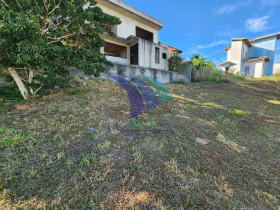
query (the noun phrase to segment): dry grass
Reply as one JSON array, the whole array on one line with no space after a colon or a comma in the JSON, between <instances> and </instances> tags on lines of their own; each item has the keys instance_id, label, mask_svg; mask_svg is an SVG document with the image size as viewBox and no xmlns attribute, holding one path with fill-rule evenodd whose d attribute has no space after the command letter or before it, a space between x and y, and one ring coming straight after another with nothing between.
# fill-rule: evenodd
<instances>
[{"instance_id":1,"label":"dry grass","mask_svg":"<svg viewBox=\"0 0 280 210\"><path fill-rule=\"evenodd\" d=\"M138 129L170 127L175 133L157 133L106 131L108 123L124 122L122 126L127 124L129 116L129 102L125 92L120 85L107 81L88 81L88 86L82 88L70 89L30 102L31 111L18 112L13 109L0 114L0 194L0 209L21 208L109 209L201 209L205 208L224 209L279 209L279 184L280 134L280 107L278 103L271 103L280 101L280 93L276 82L267 81L247 82L235 84L202 83L181 85L177 84L167 85L173 94L174 99L134 119L129 123ZM197 143L196 138L202 138L208 141L208 146ZM94 132L89 131L88 127L95 128Z\"/></svg>"},{"instance_id":2,"label":"dry grass","mask_svg":"<svg viewBox=\"0 0 280 210\"><path fill-rule=\"evenodd\" d=\"M264 76L260 78L247 78L247 80L252 81L277 81L275 82L280 81L280 74L276 74L273 76Z\"/></svg>"}]
</instances>

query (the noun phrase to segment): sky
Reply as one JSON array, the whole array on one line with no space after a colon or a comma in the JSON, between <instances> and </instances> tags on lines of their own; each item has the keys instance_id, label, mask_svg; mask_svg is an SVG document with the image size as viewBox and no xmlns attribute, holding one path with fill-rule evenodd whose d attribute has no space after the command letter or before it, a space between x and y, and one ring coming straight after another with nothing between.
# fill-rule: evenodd
<instances>
[{"instance_id":1,"label":"sky","mask_svg":"<svg viewBox=\"0 0 280 210\"><path fill-rule=\"evenodd\" d=\"M184 51L183 56L187 61L194 53L199 53L207 59L213 61L216 65L225 62L227 54L223 49L230 45L232 38L247 38L251 39L270 34L280 32L280 20L279 16L280 6L280 0L203 0L122 0L125 2L150 15L164 22L164 28L160 30L159 36L159 40L164 43L180 49ZM277 41L276 62L280 62L280 40Z\"/></svg>"}]
</instances>

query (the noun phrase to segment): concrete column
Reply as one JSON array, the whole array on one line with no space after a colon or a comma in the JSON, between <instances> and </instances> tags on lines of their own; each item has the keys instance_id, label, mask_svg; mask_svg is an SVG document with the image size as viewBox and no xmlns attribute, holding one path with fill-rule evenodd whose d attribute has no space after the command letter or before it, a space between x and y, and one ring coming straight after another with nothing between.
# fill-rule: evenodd
<instances>
[{"instance_id":1,"label":"concrete column","mask_svg":"<svg viewBox=\"0 0 280 210\"><path fill-rule=\"evenodd\" d=\"M130 47L127 47L127 58L129 61L130 64L130 53L131 55L130 51Z\"/></svg>"},{"instance_id":2,"label":"concrete column","mask_svg":"<svg viewBox=\"0 0 280 210\"><path fill-rule=\"evenodd\" d=\"M104 54L104 47L100 48L100 53L103 54Z\"/></svg>"}]
</instances>

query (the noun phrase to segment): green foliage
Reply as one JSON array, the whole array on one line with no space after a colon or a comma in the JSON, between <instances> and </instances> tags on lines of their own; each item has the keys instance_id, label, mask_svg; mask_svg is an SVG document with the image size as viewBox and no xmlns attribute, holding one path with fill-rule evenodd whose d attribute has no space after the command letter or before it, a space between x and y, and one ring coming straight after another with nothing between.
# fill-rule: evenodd
<instances>
[{"instance_id":1,"label":"green foliage","mask_svg":"<svg viewBox=\"0 0 280 210\"><path fill-rule=\"evenodd\" d=\"M218 70L215 70L215 64L211 61L207 61L206 58L203 57L198 54L194 54L191 58L191 62L193 67L192 74L192 81L197 82L205 81L218 82L220 79L222 74L223 73Z\"/></svg>"},{"instance_id":2,"label":"green foliage","mask_svg":"<svg viewBox=\"0 0 280 210\"><path fill-rule=\"evenodd\" d=\"M238 73L234 74L235 77L241 79L246 77L244 73L236 72Z\"/></svg>"},{"instance_id":3,"label":"green foliage","mask_svg":"<svg viewBox=\"0 0 280 210\"><path fill-rule=\"evenodd\" d=\"M103 64L113 66L112 62L107 61L105 55L99 53L100 49L106 42L99 36L104 33L103 25L110 26L120 24L120 19L103 13L102 9L96 6L96 1L92 0L30 0L2 0L0 3L0 36L1 68L2 74L8 67L38 72L35 77L35 81L49 85L56 84L56 80L57 76L66 76L68 72L67 68L72 67L83 70L88 75L93 75L97 77L106 69Z\"/></svg>"},{"instance_id":4,"label":"green foliage","mask_svg":"<svg viewBox=\"0 0 280 210\"><path fill-rule=\"evenodd\" d=\"M4 134L2 139L0 139L0 148L12 146L14 146L24 141L24 139L26 135L21 131L14 131L6 128L2 128L0 129L0 133Z\"/></svg>"},{"instance_id":5,"label":"green foliage","mask_svg":"<svg viewBox=\"0 0 280 210\"><path fill-rule=\"evenodd\" d=\"M201 69L205 67L214 69L215 68L215 64L211 61L208 61L203 57L198 54L196 54L191 58L192 64L196 69Z\"/></svg>"},{"instance_id":6,"label":"green foliage","mask_svg":"<svg viewBox=\"0 0 280 210\"><path fill-rule=\"evenodd\" d=\"M0 98L2 97L8 99L20 99L22 98L20 93L19 89L15 87L10 87L11 86L7 87L1 87L0 90Z\"/></svg>"},{"instance_id":7,"label":"green foliage","mask_svg":"<svg viewBox=\"0 0 280 210\"><path fill-rule=\"evenodd\" d=\"M183 64L184 58L182 58L181 54L177 52L173 52L175 53L171 56L170 57L168 60L169 70L172 71L179 72L180 70L180 65L182 65Z\"/></svg>"}]
</instances>

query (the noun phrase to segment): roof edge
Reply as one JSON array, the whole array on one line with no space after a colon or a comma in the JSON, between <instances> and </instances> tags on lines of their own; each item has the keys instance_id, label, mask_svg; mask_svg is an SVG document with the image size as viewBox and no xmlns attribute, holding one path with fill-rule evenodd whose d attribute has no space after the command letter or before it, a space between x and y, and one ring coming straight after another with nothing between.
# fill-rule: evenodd
<instances>
[{"instance_id":1,"label":"roof edge","mask_svg":"<svg viewBox=\"0 0 280 210\"><path fill-rule=\"evenodd\" d=\"M243 60L243 62L259 61L270 61L270 58L267 56L263 56L259 57L248 57Z\"/></svg>"},{"instance_id":2,"label":"roof edge","mask_svg":"<svg viewBox=\"0 0 280 210\"><path fill-rule=\"evenodd\" d=\"M104 3L108 3L125 10L130 13L143 19L155 25L156 25L158 30L163 28L164 27L164 23L161 21L147 14L132 6L120 0L97 0L97 2L101 4Z\"/></svg>"},{"instance_id":3,"label":"roof edge","mask_svg":"<svg viewBox=\"0 0 280 210\"><path fill-rule=\"evenodd\" d=\"M159 41L159 44L167 47L171 47L178 51L180 52L178 53L183 53L183 50L181 50L172 46L165 44Z\"/></svg>"}]
</instances>

